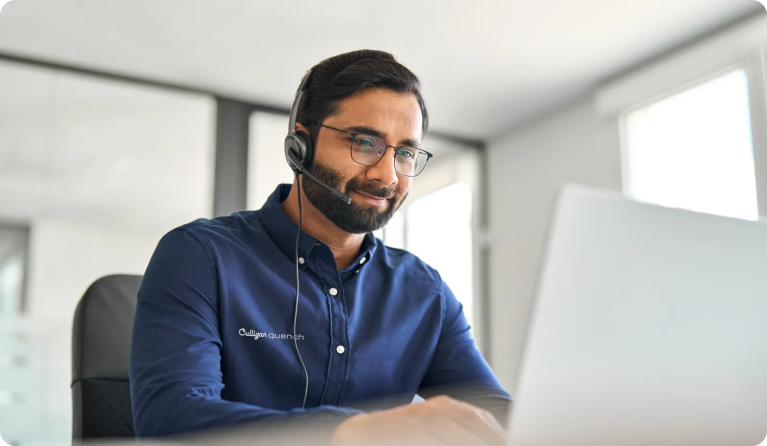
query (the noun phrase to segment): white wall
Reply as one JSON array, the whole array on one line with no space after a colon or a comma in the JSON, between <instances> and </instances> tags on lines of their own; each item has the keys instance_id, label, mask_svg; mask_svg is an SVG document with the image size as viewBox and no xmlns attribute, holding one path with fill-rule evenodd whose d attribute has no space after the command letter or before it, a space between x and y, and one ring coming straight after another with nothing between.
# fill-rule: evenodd
<instances>
[{"instance_id":1,"label":"white wall","mask_svg":"<svg viewBox=\"0 0 767 446\"><path fill-rule=\"evenodd\" d=\"M558 188L567 181L616 190L621 190L621 177L619 127L617 119L603 120L597 118L590 99L585 99L539 121L491 142L488 146L488 171L491 245L490 262L490 360L496 373L504 386L513 394L516 387L517 373L524 345L525 335L540 261L546 238L549 217Z\"/></svg>"}]
</instances>

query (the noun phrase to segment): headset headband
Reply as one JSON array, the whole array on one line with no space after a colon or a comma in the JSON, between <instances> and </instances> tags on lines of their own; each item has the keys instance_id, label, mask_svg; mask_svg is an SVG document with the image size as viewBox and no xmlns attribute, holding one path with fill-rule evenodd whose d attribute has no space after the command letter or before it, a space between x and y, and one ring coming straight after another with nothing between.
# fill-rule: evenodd
<instances>
[{"instance_id":1,"label":"headset headband","mask_svg":"<svg viewBox=\"0 0 767 446\"><path fill-rule=\"evenodd\" d=\"M289 122L289 135L295 134L295 127L297 118L297 114L302 98L304 94L304 90L313 72L314 68L311 68L307 73L299 87L294 100L291 110Z\"/></svg>"}]
</instances>

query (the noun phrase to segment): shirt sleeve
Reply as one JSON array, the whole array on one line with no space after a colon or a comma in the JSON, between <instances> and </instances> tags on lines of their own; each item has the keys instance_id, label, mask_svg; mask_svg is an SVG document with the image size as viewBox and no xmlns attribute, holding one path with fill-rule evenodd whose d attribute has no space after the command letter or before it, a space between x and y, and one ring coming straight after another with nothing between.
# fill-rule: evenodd
<instances>
[{"instance_id":1,"label":"shirt sleeve","mask_svg":"<svg viewBox=\"0 0 767 446\"><path fill-rule=\"evenodd\" d=\"M218 296L218 275L213 255L196 233L182 227L168 233L159 243L151 259L139 290L131 344L129 375L135 434L138 438L180 434L203 429L228 426L250 422L258 422L257 426L273 426L295 421L306 424L316 421L330 434L337 424L360 411L352 409L330 406L282 411L222 399L221 342L219 333Z\"/></svg>"},{"instance_id":2,"label":"shirt sleeve","mask_svg":"<svg viewBox=\"0 0 767 446\"><path fill-rule=\"evenodd\" d=\"M512 398L502 387L488 364L476 346L471 334L469 325L463 312L463 307L437 272L442 302L442 325L436 348L432 360L422 381L418 394L424 398L439 395L446 395L481 407L491 412L502 425L507 424Z\"/></svg>"}]
</instances>

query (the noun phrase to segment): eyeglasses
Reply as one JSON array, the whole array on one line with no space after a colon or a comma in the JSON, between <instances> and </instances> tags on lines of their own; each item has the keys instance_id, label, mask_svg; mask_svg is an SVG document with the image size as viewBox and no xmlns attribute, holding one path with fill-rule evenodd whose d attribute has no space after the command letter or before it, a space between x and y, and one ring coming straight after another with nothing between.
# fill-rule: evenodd
<instances>
[{"instance_id":1,"label":"eyeglasses","mask_svg":"<svg viewBox=\"0 0 767 446\"><path fill-rule=\"evenodd\" d=\"M356 163L368 166L372 166L378 163L382 159L389 147L395 150L394 165L396 172L403 176L414 177L421 173L429 159L434 155L422 149L411 147L396 147L388 145L380 138L371 135L343 130L321 124L320 126L346 134L350 136L351 157Z\"/></svg>"}]
</instances>

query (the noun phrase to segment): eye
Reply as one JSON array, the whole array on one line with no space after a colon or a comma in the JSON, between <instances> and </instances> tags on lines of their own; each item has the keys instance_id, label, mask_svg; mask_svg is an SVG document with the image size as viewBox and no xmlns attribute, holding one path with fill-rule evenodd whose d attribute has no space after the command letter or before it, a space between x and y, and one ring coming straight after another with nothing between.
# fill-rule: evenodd
<instances>
[{"instance_id":1,"label":"eye","mask_svg":"<svg viewBox=\"0 0 767 446\"><path fill-rule=\"evenodd\" d=\"M415 158L415 154L410 150L402 149L398 151L397 155L402 158L405 159L409 160Z\"/></svg>"},{"instance_id":2,"label":"eye","mask_svg":"<svg viewBox=\"0 0 767 446\"><path fill-rule=\"evenodd\" d=\"M375 148L376 144L374 140L358 136L353 139L355 146L362 150L370 150Z\"/></svg>"},{"instance_id":3,"label":"eye","mask_svg":"<svg viewBox=\"0 0 767 446\"><path fill-rule=\"evenodd\" d=\"M362 138L359 140L361 145L368 147L374 147L375 145L375 143L371 140Z\"/></svg>"}]
</instances>

